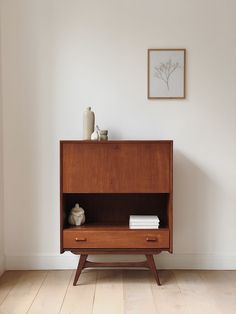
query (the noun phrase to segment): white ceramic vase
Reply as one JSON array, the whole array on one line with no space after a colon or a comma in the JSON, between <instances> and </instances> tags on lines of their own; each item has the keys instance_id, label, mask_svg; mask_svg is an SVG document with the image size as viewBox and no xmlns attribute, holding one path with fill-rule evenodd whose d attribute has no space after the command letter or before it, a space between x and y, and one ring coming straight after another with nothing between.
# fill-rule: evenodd
<instances>
[{"instance_id":1,"label":"white ceramic vase","mask_svg":"<svg viewBox=\"0 0 236 314\"><path fill-rule=\"evenodd\" d=\"M83 139L86 140L90 140L91 138L92 133L94 132L95 116L95 115L93 111L91 111L91 107L87 107L83 114Z\"/></svg>"},{"instance_id":2,"label":"white ceramic vase","mask_svg":"<svg viewBox=\"0 0 236 314\"><path fill-rule=\"evenodd\" d=\"M91 136L91 140L96 141L100 140L99 139L100 130L97 124L95 128L95 129Z\"/></svg>"}]
</instances>

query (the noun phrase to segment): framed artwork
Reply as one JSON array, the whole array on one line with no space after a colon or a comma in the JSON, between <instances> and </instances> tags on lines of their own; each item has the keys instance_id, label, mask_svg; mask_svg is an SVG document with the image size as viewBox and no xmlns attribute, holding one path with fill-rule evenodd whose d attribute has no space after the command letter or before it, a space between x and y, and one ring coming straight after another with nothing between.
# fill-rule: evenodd
<instances>
[{"instance_id":1,"label":"framed artwork","mask_svg":"<svg viewBox=\"0 0 236 314\"><path fill-rule=\"evenodd\" d=\"M185 83L186 53L186 49L148 49L148 99L185 99Z\"/></svg>"}]
</instances>

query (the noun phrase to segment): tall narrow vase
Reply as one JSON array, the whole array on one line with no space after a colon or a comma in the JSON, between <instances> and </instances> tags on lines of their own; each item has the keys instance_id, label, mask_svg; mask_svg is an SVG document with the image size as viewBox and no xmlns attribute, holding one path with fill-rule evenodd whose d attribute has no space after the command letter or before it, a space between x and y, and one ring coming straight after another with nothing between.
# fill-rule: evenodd
<instances>
[{"instance_id":1,"label":"tall narrow vase","mask_svg":"<svg viewBox=\"0 0 236 314\"><path fill-rule=\"evenodd\" d=\"M91 107L87 107L83 114L83 139L86 140L91 140L91 135L94 131L95 117L95 115L93 111L91 111Z\"/></svg>"}]
</instances>

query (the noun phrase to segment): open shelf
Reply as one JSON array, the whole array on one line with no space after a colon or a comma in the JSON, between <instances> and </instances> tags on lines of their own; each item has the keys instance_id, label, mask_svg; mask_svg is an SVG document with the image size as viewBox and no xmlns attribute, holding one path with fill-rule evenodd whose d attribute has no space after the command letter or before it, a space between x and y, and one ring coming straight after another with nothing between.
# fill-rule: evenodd
<instances>
[{"instance_id":1,"label":"open shelf","mask_svg":"<svg viewBox=\"0 0 236 314\"><path fill-rule=\"evenodd\" d=\"M160 220L160 228L168 228L168 215L167 210L169 197L169 193L80 193L63 193L64 223L64 228L68 228L72 227L67 222L70 211L75 205L77 202L84 209L86 218L86 223L78 228L102 228L102 226L105 228L111 227L112 228L124 228L129 229L129 215L157 215ZM151 230L157 230L156 228Z\"/></svg>"}]
</instances>

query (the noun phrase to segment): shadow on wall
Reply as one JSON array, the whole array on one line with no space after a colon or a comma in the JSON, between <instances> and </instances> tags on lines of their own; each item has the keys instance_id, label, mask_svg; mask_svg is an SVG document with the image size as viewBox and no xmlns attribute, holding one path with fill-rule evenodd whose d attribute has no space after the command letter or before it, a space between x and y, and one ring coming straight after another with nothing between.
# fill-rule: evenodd
<instances>
[{"instance_id":1,"label":"shadow on wall","mask_svg":"<svg viewBox=\"0 0 236 314\"><path fill-rule=\"evenodd\" d=\"M217 198L220 197L220 188L212 178L197 164L191 160L181 152L175 149L174 160L174 243L174 253L195 254L210 254L216 250L219 246L220 238L220 234L224 228L221 222L222 211Z\"/></svg>"}]
</instances>

